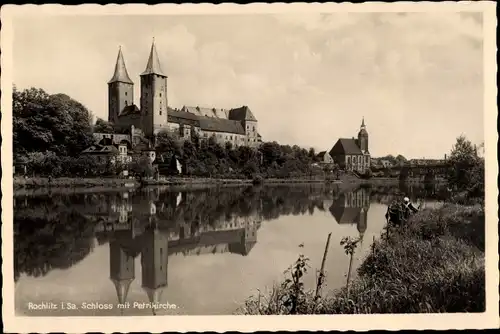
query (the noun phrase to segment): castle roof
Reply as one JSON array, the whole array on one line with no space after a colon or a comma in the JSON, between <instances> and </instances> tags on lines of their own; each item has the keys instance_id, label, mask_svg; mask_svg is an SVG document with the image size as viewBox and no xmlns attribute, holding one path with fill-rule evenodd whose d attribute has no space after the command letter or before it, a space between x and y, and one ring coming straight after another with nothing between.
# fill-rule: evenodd
<instances>
[{"instance_id":1,"label":"castle roof","mask_svg":"<svg viewBox=\"0 0 500 334\"><path fill-rule=\"evenodd\" d=\"M123 280L112 279L112 283L113 282L115 286L118 299L119 304L124 304L127 298L128 292L133 279L129 279Z\"/></svg>"},{"instance_id":2,"label":"castle roof","mask_svg":"<svg viewBox=\"0 0 500 334\"><path fill-rule=\"evenodd\" d=\"M235 253L240 255L247 256L256 244L256 241L247 241L243 243L241 243L241 242L229 244L229 250L231 253Z\"/></svg>"},{"instance_id":3,"label":"castle roof","mask_svg":"<svg viewBox=\"0 0 500 334\"><path fill-rule=\"evenodd\" d=\"M361 155L363 154L355 139L354 138L350 139L346 138L340 138L332 148L329 152L331 156L340 155Z\"/></svg>"},{"instance_id":4,"label":"castle roof","mask_svg":"<svg viewBox=\"0 0 500 334\"><path fill-rule=\"evenodd\" d=\"M257 121L257 120L253 114L248 106L241 106L243 107L231 109L229 112L229 118L233 120L244 121L242 120L253 121Z\"/></svg>"},{"instance_id":5,"label":"castle roof","mask_svg":"<svg viewBox=\"0 0 500 334\"><path fill-rule=\"evenodd\" d=\"M118 54L114 72L113 76L109 82L108 83L110 84L116 82L121 82L130 84L134 84L130 78L126 68L122 52L120 47Z\"/></svg>"},{"instance_id":6,"label":"castle roof","mask_svg":"<svg viewBox=\"0 0 500 334\"><path fill-rule=\"evenodd\" d=\"M199 116L212 117L223 118L227 119L229 111L225 109L222 109L202 107L196 106L197 107L189 106L183 106L182 111L188 112Z\"/></svg>"},{"instance_id":7,"label":"castle roof","mask_svg":"<svg viewBox=\"0 0 500 334\"><path fill-rule=\"evenodd\" d=\"M119 115L119 117L128 115L133 114L140 114L140 110L137 105L133 104L125 107L124 108Z\"/></svg>"},{"instance_id":8,"label":"castle roof","mask_svg":"<svg viewBox=\"0 0 500 334\"><path fill-rule=\"evenodd\" d=\"M184 111L174 110L169 109L168 112L168 116L176 117L178 118L191 120L196 121L200 120L196 114Z\"/></svg>"},{"instance_id":9,"label":"castle roof","mask_svg":"<svg viewBox=\"0 0 500 334\"><path fill-rule=\"evenodd\" d=\"M240 122L232 120L216 118L208 117L199 117L200 128L205 131L221 132L225 132L244 135L245 131L243 127Z\"/></svg>"},{"instance_id":10,"label":"castle roof","mask_svg":"<svg viewBox=\"0 0 500 334\"><path fill-rule=\"evenodd\" d=\"M147 75L154 74L166 77L166 75L164 74L160 64L159 58L157 53L154 41L153 41L147 65L145 71L140 75L142 76Z\"/></svg>"}]
</instances>

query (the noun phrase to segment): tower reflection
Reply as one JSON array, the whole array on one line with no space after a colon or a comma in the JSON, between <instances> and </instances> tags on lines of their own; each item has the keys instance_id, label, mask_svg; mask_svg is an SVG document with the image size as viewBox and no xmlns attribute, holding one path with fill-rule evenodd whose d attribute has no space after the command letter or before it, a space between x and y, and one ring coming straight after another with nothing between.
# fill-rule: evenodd
<instances>
[{"instance_id":1,"label":"tower reflection","mask_svg":"<svg viewBox=\"0 0 500 334\"><path fill-rule=\"evenodd\" d=\"M127 302L127 296L131 285L135 278L135 260L140 254L141 272L141 285L149 302L153 306L162 300L162 295L168 284L168 257L175 254L187 256L206 254L231 253L247 256L257 242L257 233L261 225L261 220L257 212L246 216L231 214L220 215L213 217L198 214L193 209L194 203L199 197L181 193L167 193L162 195L154 190L130 196L126 192L103 202L95 208L99 221L96 226L97 239L109 239L110 269L110 278L116 289L118 303L123 304ZM156 309L152 307L152 313L156 316Z\"/></svg>"}]
</instances>

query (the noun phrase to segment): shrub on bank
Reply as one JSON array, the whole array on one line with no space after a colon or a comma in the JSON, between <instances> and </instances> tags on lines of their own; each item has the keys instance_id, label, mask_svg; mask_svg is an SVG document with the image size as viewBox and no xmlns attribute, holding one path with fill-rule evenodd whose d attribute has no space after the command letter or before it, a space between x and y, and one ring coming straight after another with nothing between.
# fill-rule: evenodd
<instances>
[{"instance_id":1,"label":"shrub on bank","mask_svg":"<svg viewBox=\"0 0 500 334\"><path fill-rule=\"evenodd\" d=\"M348 291L346 287L331 292L316 301L311 291L306 291L296 314L316 313L321 314L397 313L481 312L485 310L484 228L484 206L462 206L454 204L448 204L438 209L426 209L414 216L406 227L392 230L382 239L374 243L372 250L358 270L358 276L351 284ZM267 296L250 297L239 312L245 314L292 314L278 302L283 299L278 297L291 293L280 286L275 286Z\"/></svg>"}]
</instances>

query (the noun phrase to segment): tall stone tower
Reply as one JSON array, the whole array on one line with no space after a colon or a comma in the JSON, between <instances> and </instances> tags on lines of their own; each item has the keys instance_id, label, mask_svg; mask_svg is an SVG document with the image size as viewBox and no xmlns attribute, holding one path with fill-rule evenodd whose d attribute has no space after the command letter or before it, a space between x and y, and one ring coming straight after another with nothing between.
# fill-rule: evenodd
<instances>
[{"instance_id":1,"label":"tall stone tower","mask_svg":"<svg viewBox=\"0 0 500 334\"><path fill-rule=\"evenodd\" d=\"M142 116L142 124L143 130L146 136L151 136L156 132L167 126L167 107L168 103L167 96L167 76L163 73L155 46L154 39L153 41L147 65L145 70L141 75L141 101L140 101Z\"/></svg>"},{"instance_id":2,"label":"tall stone tower","mask_svg":"<svg viewBox=\"0 0 500 334\"><path fill-rule=\"evenodd\" d=\"M120 47L117 58L113 76L108 83L108 121L115 123L117 120L118 116L124 108L134 103L134 83L130 78L126 68L122 52Z\"/></svg>"},{"instance_id":3,"label":"tall stone tower","mask_svg":"<svg viewBox=\"0 0 500 334\"><path fill-rule=\"evenodd\" d=\"M363 154L367 154L369 152L368 139L368 134L366 130L365 121L364 123L364 118L363 116L362 122L359 133L358 134L358 144Z\"/></svg>"}]
</instances>

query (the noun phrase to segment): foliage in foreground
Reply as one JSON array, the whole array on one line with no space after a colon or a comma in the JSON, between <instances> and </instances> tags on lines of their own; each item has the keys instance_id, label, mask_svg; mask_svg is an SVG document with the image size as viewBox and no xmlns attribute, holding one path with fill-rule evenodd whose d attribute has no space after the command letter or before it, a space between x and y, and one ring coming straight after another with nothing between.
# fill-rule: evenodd
<instances>
[{"instance_id":1,"label":"foliage in foreground","mask_svg":"<svg viewBox=\"0 0 500 334\"><path fill-rule=\"evenodd\" d=\"M346 314L373 313L428 313L451 312L482 312L485 308L484 230L484 207L478 205L466 207L454 204L448 204L438 209L427 209L414 216L406 227L388 231L383 238L375 243L371 252L358 270L358 276L351 284L348 292L347 286L315 300L312 290L301 293L302 298L294 313L280 302L288 295L297 293L286 286L275 286L266 296L250 297L238 312L245 314Z\"/></svg>"}]
</instances>

